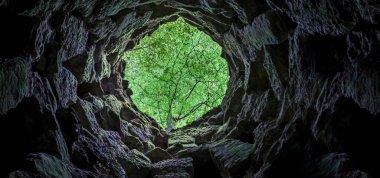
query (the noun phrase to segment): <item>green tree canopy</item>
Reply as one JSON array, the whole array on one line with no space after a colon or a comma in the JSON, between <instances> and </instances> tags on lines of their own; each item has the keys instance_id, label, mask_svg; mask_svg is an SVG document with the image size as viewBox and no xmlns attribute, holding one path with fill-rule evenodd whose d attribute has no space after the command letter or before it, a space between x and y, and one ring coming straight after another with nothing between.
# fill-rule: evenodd
<instances>
[{"instance_id":1,"label":"green tree canopy","mask_svg":"<svg viewBox=\"0 0 380 178\"><path fill-rule=\"evenodd\" d=\"M125 53L126 67L125 79L130 82L130 87L133 92L132 99L138 108L155 119L164 128L168 127L179 128L200 117L207 111L220 104L225 94L229 77L227 63L221 56L221 47L207 35L196 28L186 23L184 19L180 18L178 20L161 25L160 27L149 36L144 37L135 48Z\"/></svg>"}]
</instances>

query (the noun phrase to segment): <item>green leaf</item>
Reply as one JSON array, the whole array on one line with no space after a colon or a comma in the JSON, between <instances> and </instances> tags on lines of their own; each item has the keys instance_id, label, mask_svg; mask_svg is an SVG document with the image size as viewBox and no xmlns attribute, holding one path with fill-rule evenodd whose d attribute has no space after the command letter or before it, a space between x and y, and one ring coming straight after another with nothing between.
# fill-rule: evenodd
<instances>
[{"instance_id":1,"label":"green leaf","mask_svg":"<svg viewBox=\"0 0 380 178\"><path fill-rule=\"evenodd\" d=\"M161 25L151 36L145 36L133 50L127 51L124 56L126 62L125 79L130 81L130 87L133 92L132 99L139 109L144 112L153 117L163 128L167 128L167 123L177 128L181 127L199 118L207 111L220 104L226 91L229 78L227 63L221 56L221 47L207 35L196 28L186 23L184 19L180 18L178 20ZM170 120L169 116L179 119Z\"/></svg>"}]
</instances>

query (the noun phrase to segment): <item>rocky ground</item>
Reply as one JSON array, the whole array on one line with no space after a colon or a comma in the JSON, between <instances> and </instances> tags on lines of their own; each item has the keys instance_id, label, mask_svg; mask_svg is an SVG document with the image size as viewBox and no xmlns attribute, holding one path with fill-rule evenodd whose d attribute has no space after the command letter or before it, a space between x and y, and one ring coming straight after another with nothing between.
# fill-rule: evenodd
<instances>
[{"instance_id":1,"label":"rocky ground","mask_svg":"<svg viewBox=\"0 0 380 178\"><path fill-rule=\"evenodd\" d=\"M0 99L1 177L73 177L186 178L191 177L302 178L380 178L377 162L380 158L380 49L380 3L376 0L283 0L259 0L255 1L237 0L62 0L31 0L26 2L18 0L0 0L1 45L0 56ZM222 104L205 115L199 120L184 128L167 133L158 126L153 119L139 111L130 99L132 93L123 77L125 62L121 57L124 51L132 48L144 36L155 30L160 23L174 20L180 15L210 36L223 47L223 56L229 64L230 78L228 90Z\"/></svg>"}]
</instances>

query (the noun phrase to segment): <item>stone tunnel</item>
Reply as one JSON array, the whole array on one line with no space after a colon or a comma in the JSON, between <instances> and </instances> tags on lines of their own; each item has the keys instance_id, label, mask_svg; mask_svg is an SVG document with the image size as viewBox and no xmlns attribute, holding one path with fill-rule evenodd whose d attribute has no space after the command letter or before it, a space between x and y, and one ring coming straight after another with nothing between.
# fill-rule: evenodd
<instances>
[{"instance_id":1,"label":"stone tunnel","mask_svg":"<svg viewBox=\"0 0 380 178\"><path fill-rule=\"evenodd\" d=\"M375 178L380 176L377 162L380 158L380 28L380 2L376 0L254 0L40 0L0 0L1 45L0 58L0 99L1 177L117 177L140 178L219 178ZM226 94L221 105L209 111L198 120L171 133L167 133L149 116L139 111L132 101L128 81L123 80L125 61L120 58L123 52L134 47L142 37L153 32L161 24L174 20L182 16L186 21L207 34L222 47L222 56L228 63L230 78Z\"/></svg>"}]
</instances>

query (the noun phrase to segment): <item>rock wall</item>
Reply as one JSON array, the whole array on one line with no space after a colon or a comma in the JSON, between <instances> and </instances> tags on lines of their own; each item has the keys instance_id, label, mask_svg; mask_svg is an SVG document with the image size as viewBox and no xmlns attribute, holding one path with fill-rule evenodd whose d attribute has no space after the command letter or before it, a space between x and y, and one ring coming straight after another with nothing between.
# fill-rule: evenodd
<instances>
[{"instance_id":1,"label":"rock wall","mask_svg":"<svg viewBox=\"0 0 380 178\"><path fill-rule=\"evenodd\" d=\"M0 135L2 144L0 173L2 177L173 177L241 177L270 178L289 177L296 178L309 177L354 178L380 177L376 162L380 159L379 133L380 115L380 3L376 0L322 0L318 1L296 0L259 0L255 1L235 0L169 0L71 0L41 0L21 1L0 0L1 41L0 62ZM157 125L153 119L139 111L130 99L132 93L128 87L128 81L123 81L124 62L121 57L124 51L130 49L144 36L152 32L162 23L173 20L182 15L187 21L208 34L223 47L223 58L228 61L231 79L227 93L222 104L207 113L199 120L184 128L168 134Z\"/></svg>"}]
</instances>

